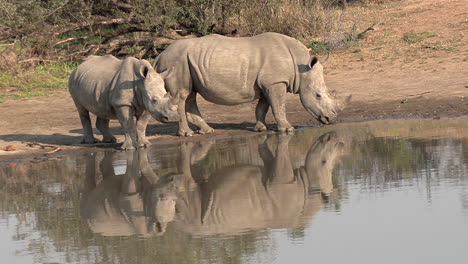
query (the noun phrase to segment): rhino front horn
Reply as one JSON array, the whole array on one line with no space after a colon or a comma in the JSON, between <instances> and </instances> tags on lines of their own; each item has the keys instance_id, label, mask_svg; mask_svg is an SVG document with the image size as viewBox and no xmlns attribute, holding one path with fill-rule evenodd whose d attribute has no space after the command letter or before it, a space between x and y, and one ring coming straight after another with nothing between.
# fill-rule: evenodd
<instances>
[{"instance_id":1,"label":"rhino front horn","mask_svg":"<svg viewBox=\"0 0 468 264\"><path fill-rule=\"evenodd\" d=\"M338 105L337 107L339 111L341 111L350 103L352 96L353 95L351 95L347 96L347 97L343 99L338 101Z\"/></svg>"}]
</instances>

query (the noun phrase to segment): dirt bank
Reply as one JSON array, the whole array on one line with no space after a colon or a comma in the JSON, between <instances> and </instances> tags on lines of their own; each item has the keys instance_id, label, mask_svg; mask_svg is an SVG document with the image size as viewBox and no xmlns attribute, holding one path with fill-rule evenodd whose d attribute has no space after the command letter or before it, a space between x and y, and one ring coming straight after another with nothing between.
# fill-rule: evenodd
<instances>
[{"instance_id":1,"label":"dirt bank","mask_svg":"<svg viewBox=\"0 0 468 264\"><path fill-rule=\"evenodd\" d=\"M363 23L377 23L365 42L347 50L334 53L326 64L325 76L328 87L343 95L353 94L352 103L341 113L337 122L346 122L388 118L435 118L468 115L468 24L465 0L442 1L430 0L425 1L410 0L397 1L386 6L373 7ZM26 100L11 100L0 104L0 161L4 161L52 152L86 149L94 146L85 146L79 145L82 135L81 124L71 99L67 91L58 91L49 95ZM177 124L163 124L152 122L147 131L152 142L183 140L196 140L209 137L251 133L255 119L254 115L255 103L229 107L212 104L200 99L200 108L206 119L216 130L214 135L197 135L193 138L183 139L176 136ZM288 118L291 124L297 127L319 125L304 110L297 96L288 95L287 102ZM110 125L120 141L123 141L122 131L117 121L113 121ZM270 112L267 119L271 129L276 128ZM3 151L9 145L13 145L17 151Z\"/></svg>"}]
</instances>

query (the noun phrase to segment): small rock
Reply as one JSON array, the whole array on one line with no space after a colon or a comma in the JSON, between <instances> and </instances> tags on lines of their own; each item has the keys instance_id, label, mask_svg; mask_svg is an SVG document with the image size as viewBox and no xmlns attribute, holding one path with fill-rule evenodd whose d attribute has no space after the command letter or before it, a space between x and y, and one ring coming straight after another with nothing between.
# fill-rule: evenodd
<instances>
[{"instance_id":1,"label":"small rock","mask_svg":"<svg viewBox=\"0 0 468 264\"><path fill-rule=\"evenodd\" d=\"M468 85L465 85L465 88L468 88Z\"/></svg>"},{"instance_id":2,"label":"small rock","mask_svg":"<svg viewBox=\"0 0 468 264\"><path fill-rule=\"evenodd\" d=\"M16 151L16 147L12 145L7 145L9 146L6 146L5 150L8 151Z\"/></svg>"},{"instance_id":3,"label":"small rock","mask_svg":"<svg viewBox=\"0 0 468 264\"><path fill-rule=\"evenodd\" d=\"M407 103L408 101L409 100L405 98L405 99L401 101L401 104Z\"/></svg>"}]
</instances>

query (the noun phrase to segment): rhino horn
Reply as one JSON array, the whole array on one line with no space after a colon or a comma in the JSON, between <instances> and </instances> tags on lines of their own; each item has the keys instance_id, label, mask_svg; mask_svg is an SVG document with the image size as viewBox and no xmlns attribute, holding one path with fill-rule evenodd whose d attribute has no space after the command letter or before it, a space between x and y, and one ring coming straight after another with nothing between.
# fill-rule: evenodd
<instances>
[{"instance_id":1,"label":"rhino horn","mask_svg":"<svg viewBox=\"0 0 468 264\"><path fill-rule=\"evenodd\" d=\"M338 100L337 103L337 109L338 111L342 111L350 102L352 98L352 95L347 96L346 98Z\"/></svg>"},{"instance_id":2,"label":"rhino horn","mask_svg":"<svg viewBox=\"0 0 468 264\"><path fill-rule=\"evenodd\" d=\"M323 65L328 61L330 54L330 52L328 52L325 58L320 59L321 64Z\"/></svg>"}]
</instances>

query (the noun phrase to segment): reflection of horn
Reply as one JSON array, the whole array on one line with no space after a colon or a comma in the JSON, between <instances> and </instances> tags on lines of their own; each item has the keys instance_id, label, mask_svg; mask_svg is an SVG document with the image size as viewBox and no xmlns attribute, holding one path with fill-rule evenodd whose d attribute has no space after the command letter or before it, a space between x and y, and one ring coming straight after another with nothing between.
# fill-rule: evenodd
<instances>
[{"instance_id":1,"label":"reflection of horn","mask_svg":"<svg viewBox=\"0 0 468 264\"><path fill-rule=\"evenodd\" d=\"M208 197L208 201L206 202L203 201L202 203L201 214L201 224L204 224L206 220L207 215L208 215L211 210L212 206L214 202L214 193L212 192L210 192L210 196Z\"/></svg>"}]
</instances>

